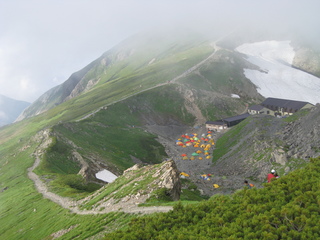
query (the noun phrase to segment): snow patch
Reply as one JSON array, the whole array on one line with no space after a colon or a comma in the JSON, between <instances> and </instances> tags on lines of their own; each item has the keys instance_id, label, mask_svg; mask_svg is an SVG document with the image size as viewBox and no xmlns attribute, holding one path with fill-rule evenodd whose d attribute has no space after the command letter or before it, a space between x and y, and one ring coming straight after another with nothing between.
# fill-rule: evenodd
<instances>
[{"instance_id":1,"label":"snow patch","mask_svg":"<svg viewBox=\"0 0 320 240\"><path fill-rule=\"evenodd\" d=\"M303 101L309 102L315 104L320 102L320 79L307 73L291 67L295 54L294 50L291 46L289 41L263 41L265 42L250 43L244 44L236 48L235 50L246 55L247 55L247 60L261 69L259 70L244 69L244 74L252 83L256 85L259 93L265 97L271 97Z\"/></svg>"},{"instance_id":2,"label":"snow patch","mask_svg":"<svg viewBox=\"0 0 320 240\"><path fill-rule=\"evenodd\" d=\"M147 64L150 65L157 59L154 58Z\"/></svg>"},{"instance_id":3,"label":"snow patch","mask_svg":"<svg viewBox=\"0 0 320 240\"><path fill-rule=\"evenodd\" d=\"M111 172L105 169L101 171L99 171L99 172L95 174L96 178L109 183L113 182L117 177L116 175L115 175Z\"/></svg>"},{"instance_id":4,"label":"snow patch","mask_svg":"<svg viewBox=\"0 0 320 240\"><path fill-rule=\"evenodd\" d=\"M236 94L231 94L231 97L234 98L240 98L240 96Z\"/></svg>"}]
</instances>

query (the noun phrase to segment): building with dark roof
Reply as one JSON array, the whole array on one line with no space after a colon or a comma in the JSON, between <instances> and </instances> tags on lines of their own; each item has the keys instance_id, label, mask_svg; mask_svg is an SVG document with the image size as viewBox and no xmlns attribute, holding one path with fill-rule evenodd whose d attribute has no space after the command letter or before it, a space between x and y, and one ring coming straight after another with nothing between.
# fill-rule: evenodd
<instances>
[{"instance_id":1,"label":"building with dark roof","mask_svg":"<svg viewBox=\"0 0 320 240\"><path fill-rule=\"evenodd\" d=\"M227 118L221 120L226 123L228 127L229 127L233 126L239 123L251 115L248 113L244 113L246 114L243 114Z\"/></svg>"},{"instance_id":2,"label":"building with dark roof","mask_svg":"<svg viewBox=\"0 0 320 240\"><path fill-rule=\"evenodd\" d=\"M209 130L215 130L219 132L220 131L229 128L227 127L231 127L239 123L251 115L248 113L244 113L246 114L243 114L227 118L222 119L217 121L207 121L206 124L206 128Z\"/></svg>"},{"instance_id":3,"label":"building with dark roof","mask_svg":"<svg viewBox=\"0 0 320 240\"><path fill-rule=\"evenodd\" d=\"M273 111L275 116L276 115L280 115L278 116L287 115L291 115L296 112L300 110L314 107L314 105L310 103L302 101L289 100L285 99L272 98L268 98L266 99L261 104L261 105Z\"/></svg>"}]
</instances>

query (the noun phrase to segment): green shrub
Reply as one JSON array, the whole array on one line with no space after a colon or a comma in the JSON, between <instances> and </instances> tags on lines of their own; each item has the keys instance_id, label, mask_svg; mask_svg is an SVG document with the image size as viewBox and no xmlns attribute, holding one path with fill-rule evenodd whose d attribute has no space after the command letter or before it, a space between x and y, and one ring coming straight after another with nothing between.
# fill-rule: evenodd
<instances>
[{"instance_id":1,"label":"green shrub","mask_svg":"<svg viewBox=\"0 0 320 240\"><path fill-rule=\"evenodd\" d=\"M219 195L212 197L207 201L200 202L196 205L188 205L184 206L180 204L175 205L174 210L164 214L158 214L155 216L147 216L133 219L127 229L120 231L108 234L105 239L218 239L319 239L320 234L319 230L320 208L319 204L320 188L320 157L310 160L310 162L305 168L296 170L270 183L266 183L263 188L243 189L230 196L223 195ZM162 196L166 192L162 189Z\"/></svg>"}]
</instances>

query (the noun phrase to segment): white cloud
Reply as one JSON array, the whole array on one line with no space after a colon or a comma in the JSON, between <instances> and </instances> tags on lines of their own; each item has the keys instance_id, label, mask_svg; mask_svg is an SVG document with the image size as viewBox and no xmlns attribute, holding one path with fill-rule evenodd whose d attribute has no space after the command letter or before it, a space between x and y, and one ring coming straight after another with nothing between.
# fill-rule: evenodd
<instances>
[{"instance_id":1,"label":"white cloud","mask_svg":"<svg viewBox=\"0 0 320 240\"><path fill-rule=\"evenodd\" d=\"M23 77L20 81L20 87L23 91L24 90L28 89L29 85L29 83L28 79L24 78Z\"/></svg>"},{"instance_id":2,"label":"white cloud","mask_svg":"<svg viewBox=\"0 0 320 240\"><path fill-rule=\"evenodd\" d=\"M200 21L206 23L216 23L217 28L209 28L204 25L200 27L209 31L215 31L219 28L234 27L240 23L265 22L275 27L296 26L315 35L318 28L318 9L320 9L320 1L313 0L297 1L280 1L232 0L228 1L216 0L194 0L176 1L164 0L160 1L140 0L58 0L52 1L30 0L26 1L16 0L0 1L0 93L15 99L33 101L43 93L57 84L67 79L73 72L78 71L122 40L131 35L146 28L151 28L160 24L172 24L178 22L191 25ZM19 91L21 78L28 78L28 92Z\"/></svg>"},{"instance_id":3,"label":"white cloud","mask_svg":"<svg viewBox=\"0 0 320 240\"><path fill-rule=\"evenodd\" d=\"M8 116L2 111L0 111L0 120L3 121L7 121L8 120Z\"/></svg>"}]
</instances>

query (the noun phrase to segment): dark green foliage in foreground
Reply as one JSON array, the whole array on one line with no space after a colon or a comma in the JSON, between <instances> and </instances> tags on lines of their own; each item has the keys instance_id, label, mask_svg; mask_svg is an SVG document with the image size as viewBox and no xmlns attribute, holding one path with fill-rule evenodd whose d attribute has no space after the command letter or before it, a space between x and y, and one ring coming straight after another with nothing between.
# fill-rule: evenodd
<instances>
[{"instance_id":1,"label":"dark green foliage in foreground","mask_svg":"<svg viewBox=\"0 0 320 240\"><path fill-rule=\"evenodd\" d=\"M180 204L176 205L173 210L168 213L159 214L155 217L149 216L133 219L130 224L127 230L119 231L107 235L105 239L320 239L320 228L319 224L320 214L320 157L311 161L306 168L297 170L285 176L275 180L271 183L266 183L263 189L244 189L230 196L217 195L206 201L201 202L197 205L189 205L184 207Z\"/></svg>"}]
</instances>

